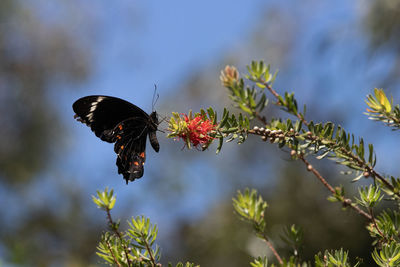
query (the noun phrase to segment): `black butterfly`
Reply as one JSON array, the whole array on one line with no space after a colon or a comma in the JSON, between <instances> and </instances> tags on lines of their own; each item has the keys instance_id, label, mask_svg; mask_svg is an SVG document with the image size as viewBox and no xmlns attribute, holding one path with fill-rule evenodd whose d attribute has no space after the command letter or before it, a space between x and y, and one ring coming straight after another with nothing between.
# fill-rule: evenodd
<instances>
[{"instance_id":1,"label":"black butterfly","mask_svg":"<svg viewBox=\"0 0 400 267\"><path fill-rule=\"evenodd\" d=\"M160 149L156 134L158 123L158 114L154 111L149 115L138 107L124 100L115 97L95 95L84 97L77 100L73 105L73 109L76 114L74 118L90 127L93 132L102 140L111 143L115 142L114 151L118 154L116 164L118 167L118 173L122 174L127 183L143 176L145 159L146 159L145 148L147 135L149 135L150 144L157 153Z\"/></svg>"}]
</instances>

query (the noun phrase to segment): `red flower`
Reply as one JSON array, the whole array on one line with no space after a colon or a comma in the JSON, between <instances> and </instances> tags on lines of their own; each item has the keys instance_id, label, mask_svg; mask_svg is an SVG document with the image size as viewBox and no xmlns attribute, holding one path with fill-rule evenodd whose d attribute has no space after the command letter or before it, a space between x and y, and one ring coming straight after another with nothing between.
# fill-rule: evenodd
<instances>
[{"instance_id":1,"label":"red flower","mask_svg":"<svg viewBox=\"0 0 400 267\"><path fill-rule=\"evenodd\" d=\"M198 116L190 120L188 116L184 114L185 121L187 124L188 132L183 134L181 138L189 138L190 142L196 147L200 145L209 144L214 138L209 135L209 134L215 127L210 120L206 119L203 117Z\"/></svg>"},{"instance_id":2,"label":"red flower","mask_svg":"<svg viewBox=\"0 0 400 267\"><path fill-rule=\"evenodd\" d=\"M215 139L210 135L215 129L216 125L213 124L211 120L210 120L198 113L192 118L191 114L188 115L184 114L180 114L175 113L171 119L169 125L170 137L177 137L184 140L187 147L190 148L191 144L195 147L204 149Z\"/></svg>"}]
</instances>

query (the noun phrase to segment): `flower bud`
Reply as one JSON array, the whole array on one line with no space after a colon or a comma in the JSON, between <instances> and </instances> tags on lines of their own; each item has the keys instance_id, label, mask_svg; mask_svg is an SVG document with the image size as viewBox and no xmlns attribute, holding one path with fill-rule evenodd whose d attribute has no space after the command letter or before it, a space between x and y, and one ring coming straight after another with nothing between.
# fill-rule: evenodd
<instances>
[{"instance_id":1,"label":"flower bud","mask_svg":"<svg viewBox=\"0 0 400 267\"><path fill-rule=\"evenodd\" d=\"M220 79L224 87L233 87L234 84L238 82L239 78L239 74L237 70L234 66L231 66L227 65L223 71L221 71Z\"/></svg>"}]
</instances>

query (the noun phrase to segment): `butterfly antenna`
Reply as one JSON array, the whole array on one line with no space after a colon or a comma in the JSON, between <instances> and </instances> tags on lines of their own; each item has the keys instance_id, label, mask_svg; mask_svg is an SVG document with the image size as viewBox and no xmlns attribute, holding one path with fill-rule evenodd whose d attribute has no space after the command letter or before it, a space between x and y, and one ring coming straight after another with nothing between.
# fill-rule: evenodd
<instances>
[{"instance_id":1,"label":"butterfly antenna","mask_svg":"<svg viewBox=\"0 0 400 267\"><path fill-rule=\"evenodd\" d=\"M162 116L160 122L159 120L159 124L160 124L168 119L167 118L167 117ZM165 131L158 129L157 130L163 133L165 133Z\"/></svg>"},{"instance_id":2,"label":"butterfly antenna","mask_svg":"<svg viewBox=\"0 0 400 267\"><path fill-rule=\"evenodd\" d=\"M157 92L157 86L158 85L154 84L154 88L155 86L152 100L152 111L154 111L154 107L157 101L158 101L159 95Z\"/></svg>"}]
</instances>

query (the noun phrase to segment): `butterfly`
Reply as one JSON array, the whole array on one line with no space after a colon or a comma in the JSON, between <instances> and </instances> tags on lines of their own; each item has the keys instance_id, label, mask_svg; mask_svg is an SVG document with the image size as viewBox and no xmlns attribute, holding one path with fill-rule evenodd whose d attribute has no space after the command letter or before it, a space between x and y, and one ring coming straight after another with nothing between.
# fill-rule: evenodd
<instances>
[{"instance_id":1,"label":"butterfly","mask_svg":"<svg viewBox=\"0 0 400 267\"><path fill-rule=\"evenodd\" d=\"M160 147L156 135L157 128L159 124L157 112L155 110L149 115L140 108L131 103L116 97L96 95L82 97L73 103L73 110L76 114L74 118L90 127L97 137L104 141L111 143L115 143L114 150L117 155L116 164L118 168L118 174L122 174L127 183L143 176L146 157L146 151L145 151L147 135L149 136L150 144L157 153Z\"/></svg>"}]
</instances>

